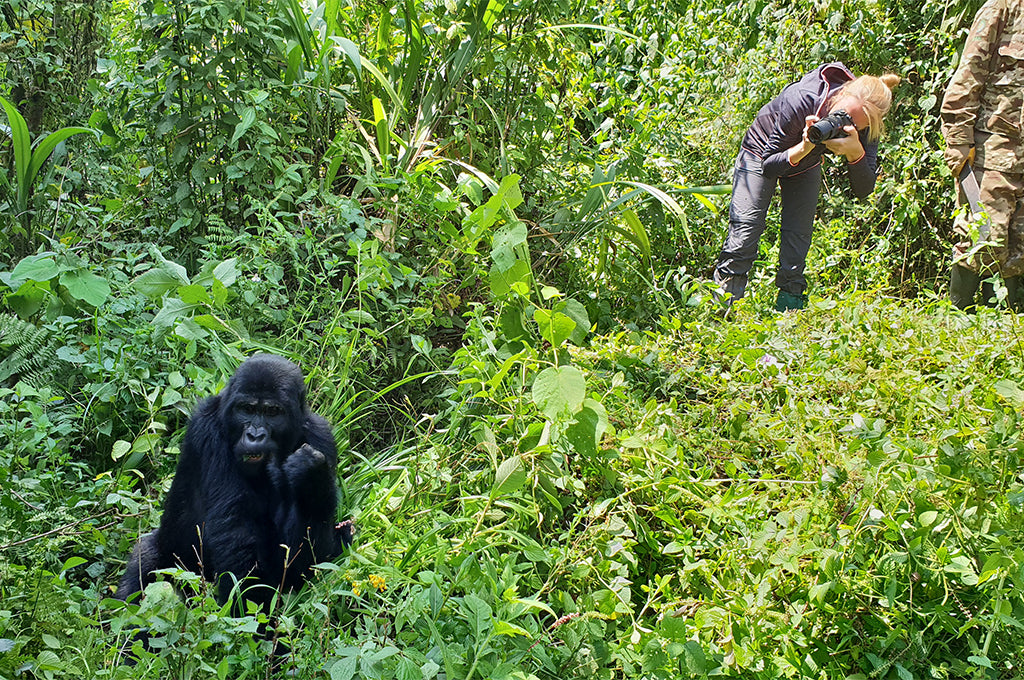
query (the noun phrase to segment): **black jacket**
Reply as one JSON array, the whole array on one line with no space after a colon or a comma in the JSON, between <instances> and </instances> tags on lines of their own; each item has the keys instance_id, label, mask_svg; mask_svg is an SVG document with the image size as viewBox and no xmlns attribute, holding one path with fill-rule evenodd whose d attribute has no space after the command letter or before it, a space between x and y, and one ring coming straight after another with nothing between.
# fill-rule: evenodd
<instances>
[{"instance_id":1,"label":"black jacket","mask_svg":"<svg viewBox=\"0 0 1024 680\"><path fill-rule=\"evenodd\" d=\"M802 139L806 116L810 115L827 116L830 97L845 83L855 77L841 62L824 65L807 74L800 80L785 87L777 97L763 107L746 133L741 144L742 149L760 158L762 174L769 177L784 177L797 175L821 163L821 155L828 150L821 144L795 166L789 163L788 150ZM858 162L847 165L852 194L863 199L873 191L876 177L878 144L867 140L868 130L861 130L859 136L866 155Z\"/></svg>"}]
</instances>

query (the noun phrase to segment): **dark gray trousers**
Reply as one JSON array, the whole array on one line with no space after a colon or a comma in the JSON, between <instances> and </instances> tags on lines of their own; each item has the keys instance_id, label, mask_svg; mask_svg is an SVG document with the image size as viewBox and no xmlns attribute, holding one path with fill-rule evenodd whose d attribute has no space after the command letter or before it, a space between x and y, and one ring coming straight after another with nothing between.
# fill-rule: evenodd
<instances>
[{"instance_id":1,"label":"dark gray trousers","mask_svg":"<svg viewBox=\"0 0 1024 680\"><path fill-rule=\"evenodd\" d=\"M821 183L821 165L816 166L798 175L779 178L764 177L761 173L761 160L753 154L741 149L735 165L729 216L729 230L714 272L714 280L724 292L730 293L733 299L743 297L751 268L758 254L758 243L765 229L767 212L777 185L781 193L780 261L775 284L779 289L800 296L806 288L806 280L803 274L812 236L813 224Z\"/></svg>"}]
</instances>

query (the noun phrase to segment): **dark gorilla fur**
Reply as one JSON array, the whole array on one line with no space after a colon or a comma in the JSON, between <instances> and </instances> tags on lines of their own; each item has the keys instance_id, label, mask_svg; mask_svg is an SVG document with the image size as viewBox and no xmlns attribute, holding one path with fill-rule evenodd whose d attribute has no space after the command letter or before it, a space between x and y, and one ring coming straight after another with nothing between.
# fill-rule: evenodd
<instances>
[{"instance_id":1,"label":"dark gorilla fur","mask_svg":"<svg viewBox=\"0 0 1024 680\"><path fill-rule=\"evenodd\" d=\"M266 607L276 591L300 588L313 564L335 558L351 540L351 523L335 526L337 450L328 421L309 410L302 372L294 363L277 355L258 354L243 362L222 392L199 403L188 424L173 482L165 500L160 528L139 538L115 595L124 601L156 579L151 571L179 566L199 574L216 585L218 602L226 603L236 580L242 582L245 598Z\"/></svg>"}]
</instances>

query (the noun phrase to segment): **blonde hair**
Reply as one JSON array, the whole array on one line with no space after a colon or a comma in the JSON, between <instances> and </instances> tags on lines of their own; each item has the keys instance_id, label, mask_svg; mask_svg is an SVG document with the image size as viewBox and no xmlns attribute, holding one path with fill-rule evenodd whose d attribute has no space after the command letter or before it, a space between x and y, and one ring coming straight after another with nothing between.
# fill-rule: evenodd
<instances>
[{"instance_id":1,"label":"blonde hair","mask_svg":"<svg viewBox=\"0 0 1024 680\"><path fill-rule=\"evenodd\" d=\"M844 84L834 97L833 102L845 96L851 96L859 101L865 114L868 118L869 140L876 141L884 131L884 117L890 109L892 100L892 90L902 79L896 74L886 74L879 77L867 75L863 75L853 79Z\"/></svg>"}]
</instances>

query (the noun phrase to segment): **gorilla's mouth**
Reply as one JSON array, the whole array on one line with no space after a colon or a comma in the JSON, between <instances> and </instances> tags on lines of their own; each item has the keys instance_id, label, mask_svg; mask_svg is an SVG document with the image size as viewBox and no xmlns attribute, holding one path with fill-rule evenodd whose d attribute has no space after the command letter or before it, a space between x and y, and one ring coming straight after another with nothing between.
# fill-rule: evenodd
<instances>
[{"instance_id":1,"label":"gorilla's mouth","mask_svg":"<svg viewBox=\"0 0 1024 680\"><path fill-rule=\"evenodd\" d=\"M249 452L244 454L243 455L243 462L250 464L258 463L262 461L264 457L264 454L260 452Z\"/></svg>"}]
</instances>

